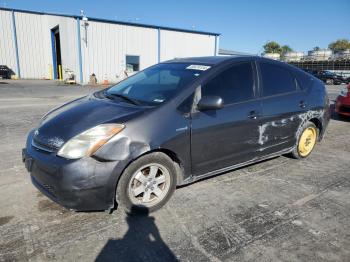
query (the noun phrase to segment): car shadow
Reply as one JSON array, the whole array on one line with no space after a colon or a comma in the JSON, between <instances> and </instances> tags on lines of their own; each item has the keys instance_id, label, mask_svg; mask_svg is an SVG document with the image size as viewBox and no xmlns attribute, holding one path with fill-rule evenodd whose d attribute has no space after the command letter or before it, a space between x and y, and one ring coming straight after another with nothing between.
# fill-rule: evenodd
<instances>
[{"instance_id":1,"label":"car shadow","mask_svg":"<svg viewBox=\"0 0 350 262\"><path fill-rule=\"evenodd\" d=\"M330 106L331 115L331 119L333 120L346 122L350 122L350 117L348 117L340 115L336 112L335 111L335 103L332 103Z\"/></svg>"},{"instance_id":2,"label":"car shadow","mask_svg":"<svg viewBox=\"0 0 350 262\"><path fill-rule=\"evenodd\" d=\"M122 239L109 239L97 257L95 261L99 262L106 261L179 261L162 239L155 223L155 218L150 216L147 208L141 211L136 211L136 207L132 207L131 212L127 214L126 221L128 225L128 230Z\"/></svg>"}]
</instances>

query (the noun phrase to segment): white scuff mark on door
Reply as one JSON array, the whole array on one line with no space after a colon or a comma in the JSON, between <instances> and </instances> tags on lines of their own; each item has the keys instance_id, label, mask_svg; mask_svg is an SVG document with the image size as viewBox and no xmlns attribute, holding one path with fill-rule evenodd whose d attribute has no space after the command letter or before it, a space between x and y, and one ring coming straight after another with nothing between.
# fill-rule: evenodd
<instances>
[{"instance_id":1,"label":"white scuff mark on door","mask_svg":"<svg viewBox=\"0 0 350 262\"><path fill-rule=\"evenodd\" d=\"M266 142L268 141L268 136L266 135L265 134L266 129L269 123L265 123L267 124L264 124L260 126L259 127L259 138L258 142L261 146L262 145Z\"/></svg>"},{"instance_id":2,"label":"white scuff mark on door","mask_svg":"<svg viewBox=\"0 0 350 262\"><path fill-rule=\"evenodd\" d=\"M268 135L266 134L266 130L270 127L284 127L294 122L297 117L300 121L298 128L295 134L295 137L298 138L303 129L303 127L308 120L315 118L320 119L321 117L322 119L325 112L322 108L321 110L312 110L305 113L299 114L296 116L292 116L288 118L284 118L280 120L273 121L267 122L260 126L259 127L259 137L258 142L260 145L264 145L269 139ZM288 138L288 136L284 136L283 138L279 138L283 140ZM264 150L267 148L263 149Z\"/></svg>"},{"instance_id":3,"label":"white scuff mark on door","mask_svg":"<svg viewBox=\"0 0 350 262\"><path fill-rule=\"evenodd\" d=\"M294 120L294 117L289 117L291 118L287 118L276 121L267 122L259 127L259 138L258 142L260 145L264 145L268 140L269 139L268 135L265 134L267 128L270 127L283 127L287 125Z\"/></svg>"}]
</instances>

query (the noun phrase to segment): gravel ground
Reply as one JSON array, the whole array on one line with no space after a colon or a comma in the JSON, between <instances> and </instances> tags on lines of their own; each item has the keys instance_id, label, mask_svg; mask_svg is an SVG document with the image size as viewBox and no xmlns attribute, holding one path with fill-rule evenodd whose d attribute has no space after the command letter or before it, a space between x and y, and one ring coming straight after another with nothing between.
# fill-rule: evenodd
<instances>
[{"instance_id":1,"label":"gravel ground","mask_svg":"<svg viewBox=\"0 0 350 262\"><path fill-rule=\"evenodd\" d=\"M93 91L96 87L57 86L53 81L2 81L0 83L0 132L1 136L0 161L0 261L169 261L173 260L190 261L350 261L350 121L333 116L324 141L318 144L314 152L308 159L299 161L282 156L192 184L178 189L168 204L159 211L144 217L133 217L118 209L112 214L101 212L72 212L52 202L34 188L21 161L21 151L28 131L36 126L42 115L53 107ZM328 86L331 100L335 99L341 86Z\"/></svg>"}]
</instances>

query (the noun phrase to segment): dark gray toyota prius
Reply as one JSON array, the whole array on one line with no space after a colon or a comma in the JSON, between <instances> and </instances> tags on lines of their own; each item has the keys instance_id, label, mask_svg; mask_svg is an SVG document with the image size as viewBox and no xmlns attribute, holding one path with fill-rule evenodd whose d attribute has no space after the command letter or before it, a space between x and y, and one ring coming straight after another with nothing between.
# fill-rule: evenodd
<instances>
[{"instance_id":1,"label":"dark gray toyota prius","mask_svg":"<svg viewBox=\"0 0 350 262\"><path fill-rule=\"evenodd\" d=\"M330 119L329 103L324 84L312 76L287 64L259 57L239 56L235 57L209 57L177 59L155 65L109 88L75 100L51 111L42 118L39 127L29 133L23 158L33 183L42 193L65 207L76 210L107 210L113 208L116 202L128 210L132 207L145 207L152 211L158 209L168 201L176 187L266 159L289 153L296 158L305 158L311 153L317 141L321 140Z\"/></svg>"}]
</instances>

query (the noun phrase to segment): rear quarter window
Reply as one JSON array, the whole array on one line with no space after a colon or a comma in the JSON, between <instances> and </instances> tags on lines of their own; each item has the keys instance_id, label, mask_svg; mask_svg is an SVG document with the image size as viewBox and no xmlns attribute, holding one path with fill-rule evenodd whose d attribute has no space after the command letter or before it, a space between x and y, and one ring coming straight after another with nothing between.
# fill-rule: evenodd
<instances>
[{"instance_id":1,"label":"rear quarter window","mask_svg":"<svg viewBox=\"0 0 350 262\"><path fill-rule=\"evenodd\" d=\"M277 65L271 63L261 62L260 64L260 68L263 87L263 96L270 96L275 95L292 92L296 91L296 83L294 75L287 68Z\"/></svg>"}]
</instances>

